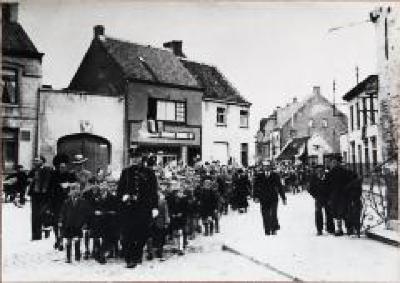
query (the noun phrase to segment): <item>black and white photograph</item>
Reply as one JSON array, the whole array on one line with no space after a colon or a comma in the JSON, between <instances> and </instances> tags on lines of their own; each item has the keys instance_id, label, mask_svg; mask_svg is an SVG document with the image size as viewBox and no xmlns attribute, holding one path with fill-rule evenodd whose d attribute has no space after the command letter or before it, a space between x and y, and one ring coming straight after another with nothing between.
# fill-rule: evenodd
<instances>
[{"instance_id":1,"label":"black and white photograph","mask_svg":"<svg viewBox=\"0 0 400 283\"><path fill-rule=\"evenodd\" d=\"M1 282L108 281L262 281L391 282L400 281L399 161L400 91L400 4L396 2L262 1L138 0L1 0L1 63Z\"/></svg>"}]
</instances>

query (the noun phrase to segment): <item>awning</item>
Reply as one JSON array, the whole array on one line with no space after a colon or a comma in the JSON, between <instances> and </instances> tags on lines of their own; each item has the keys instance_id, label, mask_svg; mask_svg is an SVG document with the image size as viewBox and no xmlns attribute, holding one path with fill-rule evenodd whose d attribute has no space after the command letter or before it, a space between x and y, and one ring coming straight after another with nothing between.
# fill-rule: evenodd
<instances>
[{"instance_id":1,"label":"awning","mask_svg":"<svg viewBox=\"0 0 400 283\"><path fill-rule=\"evenodd\" d=\"M294 160L296 156L298 156L303 153L305 152L306 144L309 138L308 135L307 137L295 138L291 141L282 149L281 153L277 156L277 160Z\"/></svg>"}]
</instances>

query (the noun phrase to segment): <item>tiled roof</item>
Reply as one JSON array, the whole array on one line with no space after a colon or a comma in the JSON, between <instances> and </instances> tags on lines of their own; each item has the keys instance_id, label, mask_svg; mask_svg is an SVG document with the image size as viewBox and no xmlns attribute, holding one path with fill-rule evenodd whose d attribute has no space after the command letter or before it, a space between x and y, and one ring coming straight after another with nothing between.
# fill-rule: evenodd
<instances>
[{"instance_id":1,"label":"tiled roof","mask_svg":"<svg viewBox=\"0 0 400 283\"><path fill-rule=\"evenodd\" d=\"M23 55L27 57L41 58L43 54L38 52L38 51L34 45L25 31L19 23L15 22L2 22L2 50L3 54L18 55Z\"/></svg>"},{"instance_id":2,"label":"tiled roof","mask_svg":"<svg viewBox=\"0 0 400 283\"><path fill-rule=\"evenodd\" d=\"M142 45L112 38L104 35L100 40L107 51L121 68L124 73L128 78L149 81L156 83L164 83L198 88L198 84L195 78L191 74L183 65L177 57L168 50L160 49L149 46Z\"/></svg>"},{"instance_id":3,"label":"tiled roof","mask_svg":"<svg viewBox=\"0 0 400 283\"><path fill-rule=\"evenodd\" d=\"M357 96L362 92L366 90L372 90L377 91L378 89L378 76L376 75L371 75L358 84L343 96L343 100L349 101L353 98Z\"/></svg>"},{"instance_id":4,"label":"tiled roof","mask_svg":"<svg viewBox=\"0 0 400 283\"><path fill-rule=\"evenodd\" d=\"M232 85L223 75L216 67L204 64L186 60L181 60L184 65L191 73L197 80L200 86L204 88L204 94L203 98L206 98L218 100L222 100L228 102L236 103L251 104L247 101L246 101Z\"/></svg>"}]
</instances>

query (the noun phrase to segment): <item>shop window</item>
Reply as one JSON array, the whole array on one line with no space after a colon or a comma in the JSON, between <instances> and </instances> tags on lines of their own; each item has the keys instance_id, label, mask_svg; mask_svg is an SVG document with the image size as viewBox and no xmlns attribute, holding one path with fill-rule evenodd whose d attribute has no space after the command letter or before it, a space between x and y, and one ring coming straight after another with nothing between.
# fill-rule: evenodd
<instances>
[{"instance_id":1,"label":"shop window","mask_svg":"<svg viewBox=\"0 0 400 283\"><path fill-rule=\"evenodd\" d=\"M19 103L18 102L18 80L17 71L12 69L4 69L2 70L3 90L2 99L2 103L15 104Z\"/></svg>"}]
</instances>

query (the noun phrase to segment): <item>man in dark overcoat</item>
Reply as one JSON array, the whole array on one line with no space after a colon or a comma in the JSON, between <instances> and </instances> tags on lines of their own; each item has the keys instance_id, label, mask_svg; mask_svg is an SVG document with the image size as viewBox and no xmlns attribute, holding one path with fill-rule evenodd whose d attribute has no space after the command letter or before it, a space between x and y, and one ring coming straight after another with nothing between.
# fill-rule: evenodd
<instances>
[{"instance_id":1,"label":"man in dark overcoat","mask_svg":"<svg viewBox=\"0 0 400 283\"><path fill-rule=\"evenodd\" d=\"M261 210L263 221L265 233L267 235L275 235L276 231L280 229L277 213L278 205L278 194L281 198L284 205L286 205L286 198L279 174L276 172L274 167L270 166L267 171L264 175L266 177L259 176L259 181L258 198L260 202Z\"/></svg>"},{"instance_id":2,"label":"man in dark overcoat","mask_svg":"<svg viewBox=\"0 0 400 283\"><path fill-rule=\"evenodd\" d=\"M156 176L153 170L144 166L142 162L140 153L136 148L131 148L129 152L131 160L131 165L122 171L118 185L117 195L122 203L121 208L121 230L122 242L127 268L134 268L141 263L143 255L143 249L149 235L150 229L153 219L158 213L158 184Z\"/></svg>"},{"instance_id":3,"label":"man in dark overcoat","mask_svg":"<svg viewBox=\"0 0 400 283\"><path fill-rule=\"evenodd\" d=\"M326 232L334 234L335 230L334 224L331 211L328 206L328 202L330 193L327 187L324 182L324 175L323 168L319 167L315 167L313 171L310 175L309 182L309 192L315 200L315 223L317 230L317 235L322 235L323 230L324 218L325 213Z\"/></svg>"},{"instance_id":4,"label":"man in dark overcoat","mask_svg":"<svg viewBox=\"0 0 400 283\"><path fill-rule=\"evenodd\" d=\"M247 175L244 171L243 169L239 168L237 172L238 172L238 176L235 180L234 185L236 204L239 211L239 213L247 212L248 204L248 202L247 197L250 196L250 183L249 179Z\"/></svg>"},{"instance_id":5,"label":"man in dark overcoat","mask_svg":"<svg viewBox=\"0 0 400 283\"><path fill-rule=\"evenodd\" d=\"M335 221L336 226L335 229L335 236L341 236L344 234L343 229L343 220L345 220L347 211L349 204L350 199L348 191L348 187L352 182L354 180L355 176L351 171L345 168L340 164L342 158L338 157L331 160L331 167L330 171L326 174L325 183L327 189L331 192L330 195L328 204L333 214Z\"/></svg>"},{"instance_id":6,"label":"man in dark overcoat","mask_svg":"<svg viewBox=\"0 0 400 283\"><path fill-rule=\"evenodd\" d=\"M52 169L45 165L46 159L42 157L36 157L33 161L33 169L29 172L28 177L29 182L30 180L30 185L28 193L31 199L31 206L32 212L31 216L32 228L32 240L42 240L42 228L44 217L44 213L48 206L49 196L49 189L52 173Z\"/></svg>"}]
</instances>

